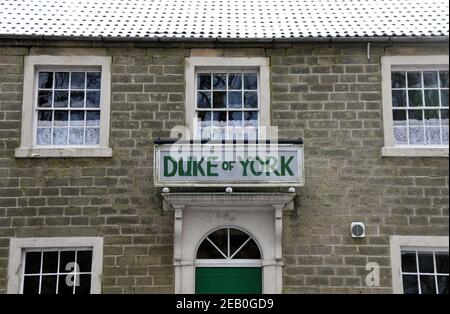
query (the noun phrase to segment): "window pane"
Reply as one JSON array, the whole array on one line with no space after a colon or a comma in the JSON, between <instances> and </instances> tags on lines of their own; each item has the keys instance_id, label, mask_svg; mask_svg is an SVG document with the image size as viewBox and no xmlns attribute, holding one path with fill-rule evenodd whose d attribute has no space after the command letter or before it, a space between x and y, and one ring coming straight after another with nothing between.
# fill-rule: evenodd
<instances>
[{"instance_id":1,"label":"window pane","mask_svg":"<svg viewBox=\"0 0 450 314\"><path fill-rule=\"evenodd\" d=\"M441 90L441 106L445 107L449 107L449 91L447 90Z\"/></svg>"},{"instance_id":2,"label":"window pane","mask_svg":"<svg viewBox=\"0 0 450 314\"><path fill-rule=\"evenodd\" d=\"M439 294L449 294L449 276L437 276L438 286Z\"/></svg>"},{"instance_id":3,"label":"window pane","mask_svg":"<svg viewBox=\"0 0 450 314\"><path fill-rule=\"evenodd\" d=\"M254 111L250 112L244 112L244 123L245 131L244 138L248 140L253 139L251 140L256 139L257 135L258 121L258 113L257 111Z\"/></svg>"},{"instance_id":4,"label":"window pane","mask_svg":"<svg viewBox=\"0 0 450 314\"><path fill-rule=\"evenodd\" d=\"M51 128L37 128L36 139L37 146L38 145L50 145L51 143Z\"/></svg>"},{"instance_id":5,"label":"window pane","mask_svg":"<svg viewBox=\"0 0 450 314\"><path fill-rule=\"evenodd\" d=\"M212 118L212 113L210 112L206 112L202 111L197 113L198 118L200 121L199 120L200 127L199 134L202 139L206 139L211 137L210 129Z\"/></svg>"},{"instance_id":6,"label":"window pane","mask_svg":"<svg viewBox=\"0 0 450 314\"><path fill-rule=\"evenodd\" d=\"M407 106L406 95L406 91L404 90L393 90L392 93L392 103L393 107L405 107Z\"/></svg>"},{"instance_id":7,"label":"window pane","mask_svg":"<svg viewBox=\"0 0 450 314\"><path fill-rule=\"evenodd\" d=\"M101 73L99 72L88 72L87 75L87 89L100 89L101 85Z\"/></svg>"},{"instance_id":8,"label":"window pane","mask_svg":"<svg viewBox=\"0 0 450 314\"><path fill-rule=\"evenodd\" d=\"M40 126L51 126L52 124L52 111L48 110L39 110L38 113L38 120L37 125Z\"/></svg>"},{"instance_id":9,"label":"window pane","mask_svg":"<svg viewBox=\"0 0 450 314\"><path fill-rule=\"evenodd\" d=\"M409 102L409 106L414 107L418 107L423 106L423 103L422 90L409 90L408 92Z\"/></svg>"},{"instance_id":10,"label":"window pane","mask_svg":"<svg viewBox=\"0 0 450 314\"><path fill-rule=\"evenodd\" d=\"M48 89L53 88L53 72L39 72L38 87L39 88L44 88Z\"/></svg>"},{"instance_id":11,"label":"window pane","mask_svg":"<svg viewBox=\"0 0 450 314\"><path fill-rule=\"evenodd\" d=\"M394 131L395 143L398 144L408 144L407 129L406 127L394 127Z\"/></svg>"},{"instance_id":12,"label":"window pane","mask_svg":"<svg viewBox=\"0 0 450 314\"><path fill-rule=\"evenodd\" d=\"M57 276L55 275L47 276L49 275L45 276L42 276L41 290L41 294L56 294L56 290Z\"/></svg>"},{"instance_id":13,"label":"window pane","mask_svg":"<svg viewBox=\"0 0 450 314\"><path fill-rule=\"evenodd\" d=\"M421 128L413 127L409 129L409 143L412 144L425 144L425 141L424 128Z\"/></svg>"},{"instance_id":14,"label":"window pane","mask_svg":"<svg viewBox=\"0 0 450 314\"><path fill-rule=\"evenodd\" d=\"M23 290L23 294L38 294L39 292L39 287L40 277L38 276L25 276L24 279Z\"/></svg>"},{"instance_id":15,"label":"window pane","mask_svg":"<svg viewBox=\"0 0 450 314\"><path fill-rule=\"evenodd\" d=\"M68 89L69 85L69 72L55 72L55 89Z\"/></svg>"},{"instance_id":16,"label":"window pane","mask_svg":"<svg viewBox=\"0 0 450 314\"><path fill-rule=\"evenodd\" d=\"M40 273L41 265L41 252L26 252L25 267L25 274L33 274Z\"/></svg>"},{"instance_id":17,"label":"window pane","mask_svg":"<svg viewBox=\"0 0 450 314\"><path fill-rule=\"evenodd\" d=\"M220 229L208 235L208 238L221 250L224 255L228 256L228 229Z\"/></svg>"},{"instance_id":18,"label":"window pane","mask_svg":"<svg viewBox=\"0 0 450 314\"><path fill-rule=\"evenodd\" d=\"M449 72L447 71L440 71L439 75L440 77L440 87L444 87L448 88L449 86Z\"/></svg>"},{"instance_id":19,"label":"window pane","mask_svg":"<svg viewBox=\"0 0 450 314\"><path fill-rule=\"evenodd\" d=\"M406 87L406 83L405 72L392 72L391 77L392 84L392 88L404 88Z\"/></svg>"},{"instance_id":20,"label":"window pane","mask_svg":"<svg viewBox=\"0 0 450 314\"><path fill-rule=\"evenodd\" d=\"M416 126L422 126L423 124L423 111L421 110L408 110L409 125Z\"/></svg>"},{"instance_id":21,"label":"window pane","mask_svg":"<svg viewBox=\"0 0 450 314\"><path fill-rule=\"evenodd\" d=\"M443 253L437 252L435 253L436 263L436 268L438 273L449 273L449 254L447 253Z\"/></svg>"},{"instance_id":22,"label":"window pane","mask_svg":"<svg viewBox=\"0 0 450 314\"><path fill-rule=\"evenodd\" d=\"M53 144L56 145L67 145L68 131L68 129L66 128L54 128L53 131Z\"/></svg>"},{"instance_id":23,"label":"window pane","mask_svg":"<svg viewBox=\"0 0 450 314\"><path fill-rule=\"evenodd\" d=\"M449 143L449 127L447 126L443 126L441 130L442 134L442 144L444 144L448 145Z\"/></svg>"},{"instance_id":24,"label":"window pane","mask_svg":"<svg viewBox=\"0 0 450 314\"><path fill-rule=\"evenodd\" d=\"M242 126L243 124L242 120L243 116L243 113L240 111L230 111L229 114L229 126Z\"/></svg>"},{"instance_id":25,"label":"window pane","mask_svg":"<svg viewBox=\"0 0 450 314\"><path fill-rule=\"evenodd\" d=\"M421 294L436 294L436 292L435 277L432 275L422 275L420 276L421 288Z\"/></svg>"},{"instance_id":26,"label":"window pane","mask_svg":"<svg viewBox=\"0 0 450 314\"><path fill-rule=\"evenodd\" d=\"M419 293L418 284L418 279L416 275L403 275L403 284L404 294L417 294Z\"/></svg>"},{"instance_id":27,"label":"window pane","mask_svg":"<svg viewBox=\"0 0 450 314\"><path fill-rule=\"evenodd\" d=\"M408 80L408 87L411 88L418 88L422 87L422 83L421 72L408 72L407 76Z\"/></svg>"},{"instance_id":28,"label":"window pane","mask_svg":"<svg viewBox=\"0 0 450 314\"><path fill-rule=\"evenodd\" d=\"M38 94L38 106L41 107L51 107L52 105L53 92L51 91L39 91Z\"/></svg>"},{"instance_id":29,"label":"window pane","mask_svg":"<svg viewBox=\"0 0 450 314\"><path fill-rule=\"evenodd\" d=\"M90 294L91 279L91 275L87 274L83 274L78 276L79 283L75 288L75 294L83 295Z\"/></svg>"},{"instance_id":30,"label":"window pane","mask_svg":"<svg viewBox=\"0 0 450 314\"><path fill-rule=\"evenodd\" d=\"M224 127L226 126L227 116L227 112L223 111L217 112L219 111L215 111L214 113L213 111L213 125L217 127Z\"/></svg>"},{"instance_id":31,"label":"window pane","mask_svg":"<svg viewBox=\"0 0 450 314\"><path fill-rule=\"evenodd\" d=\"M226 92L213 92L213 107L216 108L226 108Z\"/></svg>"},{"instance_id":32,"label":"window pane","mask_svg":"<svg viewBox=\"0 0 450 314\"><path fill-rule=\"evenodd\" d=\"M85 87L85 72L72 72L71 75L71 88L74 89L84 89Z\"/></svg>"},{"instance_id":33,"label":"window pane","mask_svg":"<svg viewBox=\"0 0 450 314\"><path fill-rule=\"evenodd\" d=\"M255 123L251 121L257 121L258 119L258 112L256 111L248 111L244 112L244 119L245 121L249 121L253 123Z\"/></svg>"},{"instance_id":34,"label":"window pane","mask_svg":"<svg viewBox=\"0 0 450 314\"><path fill-rule=\"evenodd\" d=\"M258 96L257 92L245 92L244 95L244 107L247 108L257 108L258 106Z\"/></svg>"},{"instance_id":35,"label":"window pane","mask_svg":"<svg viewBox=\"0 0 450 314\"><path fill-rule=\"evenodd\" d=\"M72 107L81 108L79 107L84 107L84 91L71 91L70 96L70 106Z\"/></svg>"},{"instance_id":36,"label":"window pane","mask_svg":"<svg viewBox=\"0 0 450 314\"><path fill-rule=\"evenodd\" d=\"M86 250L88 251L78 251L77 254L77 262L80 268L80 272L91 272L92 260L92 251Z\"/></svg>"},{"instance_id":37,"label":"window pane","mask_svg":"<svg viewBox=\"0 0 450 314\"><path fill-rule=\"evenodd\" d=\"M212 113L209 111L202 111L198 112L198 118L201 120L199 121L206 122L211 122L212 120Z\"/></svg>"},{"instance_id":38,"label":"window pane","mask_svg":"<svg viewBox=\"0 0 450 314\"><path fill-rule=\"evenodd\" d=\"M436 88L436 90L425 90L425 105L428 106L434 106L438 107L439 105L439 92Z\"/></svg>"},{"instance_id":39,"label":"window pane","mask_svg":"<svg viewBox=\"0 0 450 314\"><path fill-rule=\"evenodd\" d=\"M449 123L449 111L448 109L446 110L441 110L441 121L442 125L447 125L448 127Z\"/></svg>"},{"instance_id":40,"label":"window pane","mask_svg":"<svg viewBox=\"0 0 450 314\"><path fill-rule=\"evenodd\" d=\"M401 254L402 268L402 272L417 272L416 259L416 253L414 252L402 252Z\"/></svg>"},{"instance_id":41,"label":"window pane","mask_svg":"<svg viewBox=\"0 0 450 314\"><path fill-rule=\"evenodd\" d=\"M257 74L255 73L245 73L244 76L244 89L249 90L257 90L258 86L257 78Z\"/></svg>"},{"instance_id":42,"label":"window pane","mask_svg":"<svg viewBox=\"0 0 450 314\"><path fill-rule=\"evenodd\" d=\"M211 92L197 92L197 107L200 108L211 108Z\"/></svg>"},{"instance_id":43,"label":"window pane","mask_svg":"<svg viewBox=\"0 0 450 314\"><path fill-rule=\"evenodd\" d=\"M99 126L100 124L100 111L87 111L86 114L86 125L89 126Z\"/></svg>"},{"instance_id":44,"label":"window pane","mask_svg":"<svg viewBox=\"0 0 450 314\"><path fill-rule=\"evenodd\" d=\"M242 74L238 73L232 73L228 74L228 88L234 90L238 90L242 89Z\"/></svg>"},{"instance_id":45,"label":"window pane","mask_svg":"<svg viewBox=\"0 0 450 314\"><path fill-rule=\"evenodd\" d=\"M225 90L226 88L226 74L219 74L215 73L214 75L213 73L213 89L216 90Z\"/></svg>"},{"instance_id":46,"label":"window pane","mask_svg":"<svg viewBox=\"0 0 450 314\"><path fill-rule=\"evenodd\" d=\"M252 239L238 252L237 252L233 259L259 259L261 258L259 249L254 240Z\"/></svg>"},{"instance_id":47,"label":"window pane","mask_svg":"<svg viewBox=\"0 0 450 314\"><path fill-rule=\"evenodd\" d=\"M45 273L56 273L58 268L58 252L56 251L46 251L44 252L43 253L43 261L42 272Z\"/></svg>"},{"instance_id":48,"label":"window pane","mask_svg":"<svg viewBox=\"0 0 450 314\"><path fill-rule=\"evenodd\" d=\"M87 92L86 93L86 107L89 108L99 108L100 106L100 91L89 91Z\"/></svg>"},{"instance_id":49,"label":"window pane","mask_svg":"<svg viewBox=\"0 0 450 314\"><path fill-rule=\"evenodd\" d=\"M83 144L84 134L84 129L82 128L71 128L69 131L69 144L72 145L81 145Z\"/></svg>"},{"instance_id":50,"label":"window pane","mask_svg":"<svg viewBox=\"0 0 450 314\"><path fill-rule=\"evenodd\" d=\"M54 125L57 126L67 126L68 124L68 111L65 111L59 110L54 112Z\"/></svg>"},{"instance_id":51,"label":"window pane","mask_svg":"<svg viewBox=\"0 0 450 314\"><path fill-rule=\"evenodd\" d=\"M74 279L75 275L69 274L65 274L63 275L59 275L58 290L58 294L66 295L75 293L74 292Z\"/></svg>"},{"instance_id":52,"label":"window pane","mask_svg":"<svg viewBox=\"0 0 450 314\"><path fill-rule=\"evenodd\" d=\"M211 74L207 73L209 74L198 74L197 85L197 89L200 90L210 90L211 88Z\"/></svg>"},{"instance_id":53,"label":"window pane","mask_svg":"<svg viewBox=\"0 0 450 314\"><path fill-rule=\"evenodd\" d=\"M205 240L201 243L201 244L198 249L196 258L199 259L224 259L224 257L209 241Z\"/></svg>"},{"instance_id":54,"label":"window pane","mask_svg":"<svg viewBox=\"0 0 450 314\"><path fill-rule=\"evenodd\" d=\"M238 249L243 245L245 241L247 241L250 237L249 235L237 229L230 229L230 256L232 256L236 251Z\"/></svg>"},{"instance_id":55,"label":"window pane","mask_svg":"<svg viewBox=\"0 0 450 314\"><path fill-rule=\"evenodd\" d=\"M430 126L438 126L440 125L439 116L439 110L425 110L425 125Z\"/></svg>"},{"instance_id":56,"label":"window pane","mask_svg":"<svg viewBox=\"0 0 450 314\"><path fill-rule=\"evenodd\" d=\"M393 110L393 118L394 126L405 126L407 125L406 112L407 114L406 110Z\"/></svg>"},{"instance_id":57,"label":"window pane","mask_svg":"<svg viewBox=\"0 0 450 314\"><path fill-rule=\"evenodd\" d=\"M60 267L59 271L60 273L64 273L71 272L72 270L72 268L68 267L66 270L66 268L70 263L74 263L75 261L75 252L73 251L61 251L60 254Z\"/></svg>"},{"instance_id":58,"label":"window pane","mask_svg":"<svg viewBox=\"0 0 450 314\"><path fill-rule=\"evenodd\" d=\"M88 145L98 145L99 143L99 128L87 128L85 134L85 144Z\"/></svg>"},{"instance_id":59,"label":"window pane","mask_svg":"<svg viewBox=\"0 0 450 314\"><path fill-rule=\"evenodd\" d=\"M434 273L434 266L433 257L433 253L418 252L419 266L419 271L422 273Z\"/></svg>"},{"instance_id":60,"label":"window pane","mask_svg":"<svg viewBox=\"0 0 450 314\"><path fill-rule=\"evenodd\" d=\"M74 111L71 111L70 114L70 125L73 126L83 126L84 124L84 116L85 112L83 111L78 110Z\"/></svg>"},{"instance_id":61,"label":"window pane","mask_svg":"<svg viewBox=\"0 0 450 314\"><path fill-rule=\"evenodd\" d=\"M430 128L426 128L426 144L434 144L438 145L441 144L441 133L440 135L441 129L438 127L434 127Z\"/></svg>"},{"instance_id":62,"label":"window pane","mask_svg":"<svg viewBox=\"0 0 450 314\"><path fill-rule=\"evenodd\" d=\"M425 71L427 72L423 72L424 83L424 87L427 88L439 87L438 86L438 72L436 71Z\"/></svg>"},{"instance_id":63,"label":"window pane","mask_svg":"<svg viewBox=\"0 0 450 314\"><path fill-rule=\"evenodd\" d=\"M68 91L55 91L54 106L55 107L67 107L68 105Z\"/></svg>"},{"instance_id":64,"label":"window pane","mask_svg":"<svg viewBox=\"0 0 450 314\"><path fill-rule=\"evenodd\" d=\"M229 92L228 95L228 107L231 108L242 108L242 92Z\"/></svg>"}]
</instances>

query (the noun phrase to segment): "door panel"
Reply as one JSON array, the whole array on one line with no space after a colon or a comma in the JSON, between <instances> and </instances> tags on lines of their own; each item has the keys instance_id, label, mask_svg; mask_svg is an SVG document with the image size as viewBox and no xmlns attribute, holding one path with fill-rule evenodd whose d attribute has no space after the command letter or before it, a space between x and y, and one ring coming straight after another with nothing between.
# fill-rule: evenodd
<instances>
[{"instance_id":1,"label":"door panel","mask_svg":"<svg viewBox=\"0 0 450 314\"><path fill-rule=\"evenodd\" d=\"M262 269L259 267L196 267L196 274L195 293L200 294L212 293L223 294L262 294Z\"/></svg>"}]
</instances>

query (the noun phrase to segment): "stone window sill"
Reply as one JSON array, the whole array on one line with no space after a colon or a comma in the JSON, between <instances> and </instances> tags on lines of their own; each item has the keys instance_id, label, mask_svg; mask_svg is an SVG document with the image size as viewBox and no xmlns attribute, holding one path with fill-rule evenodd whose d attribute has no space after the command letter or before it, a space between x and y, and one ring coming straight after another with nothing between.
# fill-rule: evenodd
<instances>
[{"instance_id":1,"label":"stone window sill","mask_svg":"<svg viewBox=\"0 0 450 314\"><path fill-rule=\"evenodd\" d=\"M64 158L97 157L112 157L112 149L107 147L99 147L87 148L81 148L17 148L15 151L15 157L18 158Z\"/></svg>"},{"instance_id":2,"label":"stone window sill","mask_svg":"<svg viewBox=\"0 0 450 314\"><path fill-rule=\"evenodd\" d=\"M382 147L381 153L382 157L436 157L449 158L449 146L422 147L412 146L414 147Z\"/></svg>"}]
</instances>

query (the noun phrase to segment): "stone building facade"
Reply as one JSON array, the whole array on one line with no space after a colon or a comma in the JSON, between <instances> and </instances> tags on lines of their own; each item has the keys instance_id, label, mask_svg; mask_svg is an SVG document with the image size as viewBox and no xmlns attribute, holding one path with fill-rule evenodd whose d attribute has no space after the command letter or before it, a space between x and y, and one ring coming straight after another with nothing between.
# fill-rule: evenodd
<instances>
[{"instance_id":1,"label":"stone building facade","mask_svg":"<svg viewBox=\"0 0 450 314\"><path fill-rule=\"evenodd\" d=\"M275 294L284 293L370 293L449 294L449 26L447 1L359 1L347 0L305 1L212 0L162 1L3 0L0 4L0 293L20 294L229 293Z\"/></svg>"},{"instance_id":2,"label":"stone building facade","mask_svg":"<svg viewBox=\"0 0 450 314\"><path fill-rule=\"evenodd\" d=\"M0 50L0 291L7 292L9 273L10 242L16 238L65 237L99 237L103 239L101 293L175 293L174 246L174 213L164 209L161 189L153 185L154 163L154 138L169 138L172 127L186 124L185 96L185 63L190 57L267 58L270 63L270 124L278 126L280 138L291 139L303 138L304 144L305 185L296 190L293 206L283 212L282 241L282 293L389 293L393 291L391 258L392 236L448 236L448 152L435 157L411 156L382 156L384 145L382 79L382 56L448 56L448 43L373 43L368 56L367 43L289 43L276 45L252 44L229 44L153 45L141 43L93 45L87 42L62 41L1 40ZM24 59L29 56L105 56L111 59L111 89L109 145L112 150L112 157L18 157L15 151L21 144L24 77ZM365 267L370 261L379 264L379 286L367 287L366 277L370 270ZM365 222L366 236L361 239L351 238L350 223L355 221ZM242 192L287 192L283 187L236 189ZM204 193L217 194L224 189L206 188ZM193 192L192 187L174 190Z\"/></svg>"}]
</instances>

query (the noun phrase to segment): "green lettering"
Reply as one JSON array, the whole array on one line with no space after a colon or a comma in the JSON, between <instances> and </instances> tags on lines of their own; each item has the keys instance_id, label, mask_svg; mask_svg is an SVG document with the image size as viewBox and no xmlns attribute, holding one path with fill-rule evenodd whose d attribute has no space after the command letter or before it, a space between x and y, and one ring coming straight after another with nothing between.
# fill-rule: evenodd
<instances>
[{"instance_id":1,"label":"green lettering","mask_svg":"<svg viewBox=\"0 0 450 314\"><path fill-rule=\"evenodd\" d=\"M294 156L289 157L289 158L286 162L285 157L286 156L281 156L281 175L284 176L287 171L291 177L292 176L294 175L289 165L292 161L294 157Z\"/></svg>"},{"instance_id":2,"label":"green lettering","mask_svg":"<svg viewBox=\"0 0 450 314\"><path fill-rule=\"evenodd\" d=\"M243 171L242 175L245 176L249 175L247 173L247 168L250 162L248 159L246 160L245 161L240 158L239 163L242 165Z\"/></svg>"},{"instance_id":3,"label":"green lettering","mask_svg":"<svg viewBox=\"0 0 450 314\"><path fill-rule=\"evenodd\" d=\"M185 176L191 176L192 174L192 164L191 160L190 160L185 163L183 162L185 161L181 158L180 159L178 162L178 173L180 177ZM184 169L184 168L184 163L186 167L186 169Z\"/></svg>"},{"instance_id":4,"label":"green lettering","mask_svg":"<svg viewBox=\"0 0 450 314\"><path fill-rule=\"evenodd\" d=\"M177 170L177 165L176 161L171 157L169 156L164 156L164 167L163 172L165 177L172 177L176 174ZM169 171L169 167L170 163L172 166L172 171Z\"/></svg>"},{"instance_id":5,"label":"green lettering","mask_svg":"<svg viewBox=\"0 0 450 314\"><path fill-rule=\"evenodd\" d=\"M260 166L259 168L261 169L263 164L264 164L260 158L258 157L256 157L256 159L251 161L250 166L251 171L254 176L258 176L262 175L263 172L261 171L256 171L255 166L255 162L258 161Z\"/></svg>"},{"instance_id":6,"label":"green lettering","mask_svg":"<svg viewBox=\"0 0 450 314\"><path fill-rule=\"evenodd\" d=\"M266 161L266 176L270 176L272 171L276 176L280 176L280 174L277 169L277 162L278 162L277 158L273 157L268 157Z\"/></svg>"},{"instance_id":7,"label":"green lettering","mask_svg":"<svg viewBox=\"0 0 450 314\"><path fill-rule=\"evenodd\" d=\"M202 166L202 164L204 160L203 156L200 160L201 161L194 160L193 163L193 176L198 176L198 173L202 174L201 175L201 176L205 176L205 174L204 170Z\"/></svg>"},{"instance_id":8,"label":"green lettering","mask_svg":"<svg viewBox=\"0 0 450 314\"><path fill-rule=\"evenodd\" d=\"M207 163L207 175L208 177L213 176L218 176L218 173L212 172L213 167L214 168L217 168L218 166L217 164L213 164L213 161L217 159L217 157L209 157Z\"/></svg>"}]
</instances>

